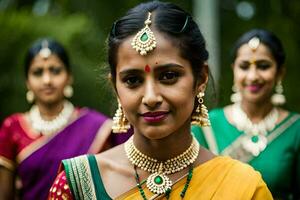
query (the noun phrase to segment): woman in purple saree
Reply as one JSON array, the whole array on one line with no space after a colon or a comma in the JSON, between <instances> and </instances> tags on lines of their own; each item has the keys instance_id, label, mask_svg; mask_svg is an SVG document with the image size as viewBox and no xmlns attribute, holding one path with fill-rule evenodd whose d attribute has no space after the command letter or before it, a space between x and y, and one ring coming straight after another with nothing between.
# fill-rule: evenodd
<instances>
[{"instance_id":1,"label":"woman in purple saree","mask_svg":"<svg viewBox=\"0 0 300 200\"><path fill-rule=\"evenodd\" d=\"M0 129L0 199L46 199L50 188L56 176L60 162L64 159L88 153L98 153L123 142L129 137L130 133L119 135L111 135L111 128L112 123L110 119L102 114L87 108L76 108L64 97L70 97L72 92L70 86L72 82L68 58L64 49L58 42L51 40L45 39L37 42L30 48L27 55L25 64L26 80L28 91L27 96L27 100L35 103L28 112L14 114L5 119Z\"/></svg>"}]
</instances>

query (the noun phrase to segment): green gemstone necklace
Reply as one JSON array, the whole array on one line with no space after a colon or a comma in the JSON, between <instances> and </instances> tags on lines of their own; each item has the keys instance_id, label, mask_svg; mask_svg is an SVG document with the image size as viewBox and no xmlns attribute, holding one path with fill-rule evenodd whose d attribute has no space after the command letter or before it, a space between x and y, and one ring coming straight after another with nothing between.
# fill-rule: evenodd
<instances>
[{"instance_id":1,"label":"green gemstone necklace","mask_svg":"<svg viewBox=\"0 0 300 200\"><path fill-rule=\"evenodd\" d=\"M142 186L146 181L147 180L140 182L140 178L137 171L136 166L134 166L135 173L135 177L137 185L137 186L141 195L143 199L143 200L147 200L147 198L143 189ZM189 168L189 172L188 173L186 182L183 189L180 194L180 197L183 199L185 195L191 180L193 175L193 165L191 164ZM171 192L171 188L167 190L165 194L168 200Z\"/></svg>"},{"instance_id":2,"label":"green gemstone necklace","mask_svg":"<svg viewBox=\"0 0 300 200\"><path fill-rule=\"evenodd\" d=\"M200 146L196 139L193 136L193 140L189 148L181 154L177 156L166 161L159 161L144 154L138 150L135 146L133 142L133 136L124 144L126 154L128 158L134 166L138 167L152 174L147 178L146 184L147 188L153 193L158 194L167 194L169 190L171 192L172 182L167 175L173 174L182 170L194 163L198 156L199 152Z\"/></svg>"}]
</instances>

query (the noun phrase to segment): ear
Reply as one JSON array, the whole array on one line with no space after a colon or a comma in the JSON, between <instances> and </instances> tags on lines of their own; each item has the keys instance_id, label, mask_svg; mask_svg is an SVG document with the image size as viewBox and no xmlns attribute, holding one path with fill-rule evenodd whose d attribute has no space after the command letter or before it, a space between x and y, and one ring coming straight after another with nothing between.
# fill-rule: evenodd
<instances>
[{"instance_id":1,"label":"ear","mask_svg":"<svg viewBox=\"0 0 300 200\"><path fill-rule=\"evenodd\" d=\"M114 90L114 92L117 98L118 98L118 95L115 83L113 81L111 73L108 73L107 78Z\"/></svg>"},{"instance_id":2,"label":"ear","mask_svg":"<svg viewBox=\"0 0 300 200\"><path fill-rule=\"evenodd\" d=\"M286 71L286 67L285 66L281 66L280 70L277 71L276 78L277 83L279 80L283 80L284 76L285 78Z\"/></svg>"},{"instance_id":3,"label":"ear","mask_svg":"<svg viewBox=\"0 0 300 200\"><path fill-rule=\"evenodd\" d=\"M205 91L208 80L208 76L209 72L208 64L209 63L205 62L204 63L202 66L201 74L200 77L197 82L197 93L202 92L204 92Z\"/></svg>"},{"instance_id":4,"label":"ear","mask_svg":"<svg viewBox=\"0 0 300 200\"><path fill-rule=\"evenodd\" d=\"M72 85L74 80L73 76L70 74L69 73L68 81L68 85Z\"/></svg>"},{"instance_id":5,"label":"ear","mask_svg":"<svg viewBox=\"0 0 300 200\"><path fill-rule=\"evenodd\" d=\"M28 80L27 78L26 83L27 90L30 90L30 85Z\"/></svg>"}]
</instances>

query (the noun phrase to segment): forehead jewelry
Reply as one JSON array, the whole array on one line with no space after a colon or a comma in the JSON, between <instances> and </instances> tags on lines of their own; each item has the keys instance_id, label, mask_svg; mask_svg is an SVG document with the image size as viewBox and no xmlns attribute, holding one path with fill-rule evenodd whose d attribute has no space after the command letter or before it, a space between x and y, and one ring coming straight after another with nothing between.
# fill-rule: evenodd
<instances>
[{"instance_id":1,"label":"forehead jewelry","mask_svg":"<svg viewBox=\"0 0 300 200\"><path fill-rule=\"evenodd\" d=\"M148 16L144 23L145 25L145 27L138 32L133 39L131 44L134 49L142 55L146 55L149 52L153 50L156 46L156 40L153 33L150 28L149 26L151 23L150 16L151 18L151 14L149 11Z\"/></svg>"},{"instance_id":2,"label":"forehead jewelry","mask_svg":"<svg viewBox=\"0 0 300 200\"><path fill-rule=\"evenodd\" d=\"M42 58L46 59L51 55L51 51L48 46L48 41L44 40L42 43L42 47L39 52L39 54Z\"/></svg>"},{"instance_id":3,"label":"forehead jewelry","mask_svg":"<svg viewBox=\"0 0 300 200\"><path fill-rule=\"evenodd\" d=\"M151 70L150 66L147 64L144 69L146 73L147 71L149 73Z\"/></svg>"},{"instance_id":4,"label":"forehead jewelry","mask_svg":"<svg viewBox=\"0 0 300 200\"><path fill-rule=\"evenodd\" d=\"M258 37L254 37L248 41L248 45L253 52L255 52L257 49L260 43L260 41Z\"/></svg>"}]
</instances>

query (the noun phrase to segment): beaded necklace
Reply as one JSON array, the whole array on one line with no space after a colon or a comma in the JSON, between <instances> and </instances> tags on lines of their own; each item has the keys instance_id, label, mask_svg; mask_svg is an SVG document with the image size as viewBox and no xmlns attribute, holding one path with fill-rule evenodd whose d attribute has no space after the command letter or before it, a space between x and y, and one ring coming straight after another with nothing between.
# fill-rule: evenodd
<instances>
[{"instance_id":1,"label":"beaded necklace","mask_svg":"<svg viewBox=\"0 0 300 200\"><path fill-rule=\"evenodd\" d=\"M68 101L64 101L63 108L61 112L53 119L48 121L49 120L44 120L41 115L39 109L36 105L33 105L29 112L29 119L32 125L33 129L43 134L44 135L48 135L53 133L65 126L69 121L74 111L74 107L73 104Z\"/></svg>"},{"instance_id":2,"label":"beaded necklace","mask_svg":"<svg viewBox=\"0 0 300 200\"><path fill-rule=\"evenodd\" d=\"M251 153L252 155L257 156L266 148L268 142L266 136L268 132L269 131L273 130L276 125L279 115L278 110L275 106L259 123L254 123L249 119L247 115L242 109L240 104L238 103L237 103L233 105L232 110L232 117L233 123L236 127L239 130L244 132L242 143L243 148L247 151Z\"/></svg>"},{"instance_id":3,"label":"beaded necklace","mask_svg":"<svg viewBox=\"0 0 300 200\"><path fill-rule=\"evenodd\" d=\"M126 154L128 158L134 166L136 166L152 174L147 178L146 184L148 189L152 192L156 194L161 194L166 193L171 190L172 182L166 175L173 174L184 169L194 163L198 156L200 147L196 139L193 136L193 140L190 146L186 151L179 155L166 161L159 161L146 155L141 152L134 146L133 141L133 136L124 144Z\"/></svg>"}]
</instances>

